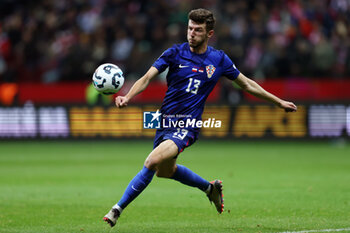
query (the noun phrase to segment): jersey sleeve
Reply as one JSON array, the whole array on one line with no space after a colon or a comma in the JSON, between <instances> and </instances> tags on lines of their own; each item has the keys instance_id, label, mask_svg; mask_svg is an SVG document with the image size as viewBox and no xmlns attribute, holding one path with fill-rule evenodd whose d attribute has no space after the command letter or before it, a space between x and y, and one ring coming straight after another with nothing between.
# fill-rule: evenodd
<instances>
[{"instance_id":1,"label":"jersey sleeve","mask_svg":"<svg viewBox=\"0 0 350 233\"><path fill-rule=\"evenodd\" d=\"M173 57L174 51L173 47L164 51L160 57L154 62L152 66L156 68L159 72L160 73L164 71L170 64L171 58Z\"/></svg>"},{"instance_id":2,"label":"jersey sleeve","mask_svg":"<svg viewBox=\"0 0 350 233\"><path fill-rule=\"evenodd\" d=\"M225 54L224 53L223 66L223 76L224 76L231 80L235 80L238 76L240 73L240 72L236 67L235 65L229 57Z\"/></svg>"}]
</instances>

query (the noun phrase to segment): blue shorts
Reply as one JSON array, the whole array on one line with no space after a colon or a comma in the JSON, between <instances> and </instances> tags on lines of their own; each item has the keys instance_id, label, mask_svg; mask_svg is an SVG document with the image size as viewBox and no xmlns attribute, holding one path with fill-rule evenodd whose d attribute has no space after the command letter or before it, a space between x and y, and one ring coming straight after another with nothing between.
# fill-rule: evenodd
<instances>
[{"instance_id":1,"label":"blue shorts","mask_svg":"<svg viewBox=\"0 0 350 233\"><path fill-rule=\"evenodd\" d=\"M171 128L167 129L158 129L155 136L154 141L154 145L153 149L157 147L160 143L168 139L172 140L177 146L178 148L178 152L180 153L187 147L191 146L198 138L199 131L186 129L178 128Z\"/></svg>"}]
</instances>

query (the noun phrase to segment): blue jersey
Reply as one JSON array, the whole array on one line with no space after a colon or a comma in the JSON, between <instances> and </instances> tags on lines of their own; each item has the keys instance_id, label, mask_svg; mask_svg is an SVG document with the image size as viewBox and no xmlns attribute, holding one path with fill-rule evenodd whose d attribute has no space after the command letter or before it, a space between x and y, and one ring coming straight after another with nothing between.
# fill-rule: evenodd
<instances>
[{"instance_id":1,"label":"blue jersey","mask_svg":"<svg viewBox=\"0 0 350 233\"><path fill-rule=\"evenodd\" d=\"M217 83L220 77L224 76L232 80L236 79L240 72L239 71L229 57L222 51L220 51L208 46L206 52L202 54L197 54L190 51L189 43L184 43L179 45L175 45L168 49L157 59L153 65L160 73L169 67L169 71L166 78L167 80L168 89L162 105L160 111L164 115L171 115L179 116L179 118L188 118L200 120L203 112L206 99Z\"/></svg>"}]
</instances>

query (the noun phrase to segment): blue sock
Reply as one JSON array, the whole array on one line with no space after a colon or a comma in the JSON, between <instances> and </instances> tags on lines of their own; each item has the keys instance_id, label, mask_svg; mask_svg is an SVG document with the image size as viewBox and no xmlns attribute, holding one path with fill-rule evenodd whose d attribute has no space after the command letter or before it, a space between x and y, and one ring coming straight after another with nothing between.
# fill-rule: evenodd
<instances>
[{"instance_id":1,"label":"blue sock","mask_svg":"<svg viewBox=\"0 0 350 233\"><path fill-rule=\"evenodd\" d=\"M189 169L184 166L180 165L177 165L177 169L174 174L172 178L173 179L178 181L186 185L199 188L200 190L205 191L207 190L210 184L209 182L198 175Z\"/></svg>"},{"instance_id":2,"label":"blue sock","mask_svg":"<svg viewBox=\"0 0 350 233\"><path fill-rule=\"evenodd\" d=\"M139 195L147 186L151 181L155 173L155 171L150 170L146 167L144 166L142 170L133 178L127 187L122 197L118 203L118 207L119 206L123 209Z\"/></svg>"}]
</instances>

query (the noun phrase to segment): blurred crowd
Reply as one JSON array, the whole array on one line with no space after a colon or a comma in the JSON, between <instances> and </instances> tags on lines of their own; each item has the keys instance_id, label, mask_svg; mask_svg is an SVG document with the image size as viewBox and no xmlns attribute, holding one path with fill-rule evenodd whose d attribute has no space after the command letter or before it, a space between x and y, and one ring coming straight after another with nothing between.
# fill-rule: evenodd
<instances>
[{"instance_id":1,"label":"blurred crowd","mask_svg":"<svg viewBox=\"0 0 350 233\"><path fill-rule=\"evenodd\" d=\"M210 45L223 50L228 54L242 72L257 79L268 79L290 77L306 77L343 79L350 77L350 0L177 0L48 0L0 0L0 81L31 81L48 83L72 80L90 80L93 72L98 65L105 62L111 62L119 65L130 79L140 77L163 51L173 44L186 41L187 15L191 9L201 7L212 10L217 18L214 38L210 41Z\"/></svg>"}]
</instances>

